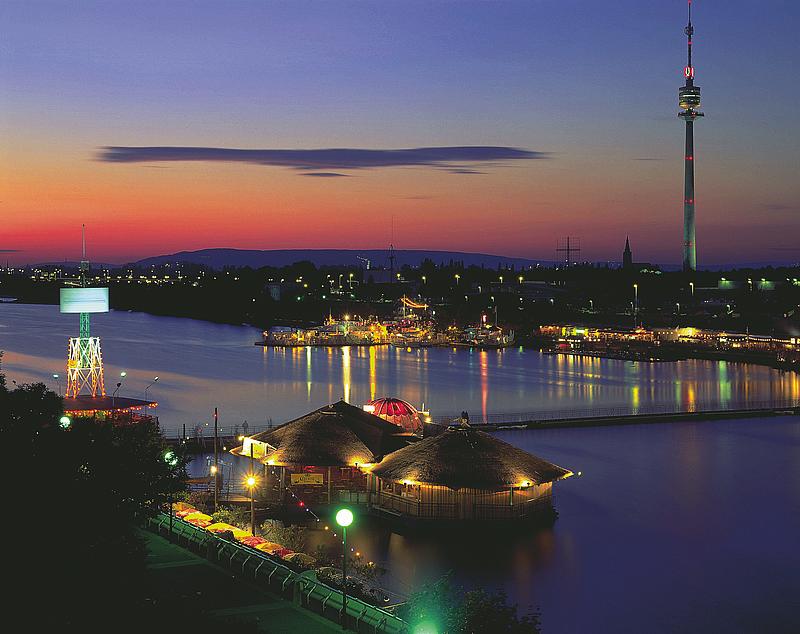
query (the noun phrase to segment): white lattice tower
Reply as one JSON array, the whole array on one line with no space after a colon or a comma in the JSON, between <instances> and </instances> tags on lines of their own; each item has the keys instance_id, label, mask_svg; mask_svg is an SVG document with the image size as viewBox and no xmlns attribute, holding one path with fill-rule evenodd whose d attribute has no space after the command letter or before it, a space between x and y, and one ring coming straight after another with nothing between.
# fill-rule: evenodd
<instances>
[{"instance_id":1,"label":"white lattice tower","mask_svg":"<svg viewBox=\"0 0 800 634\"><path fill-rule=\"evenodd\" d=\"M87 388L92 397L105 396L104 379L100 337L79 337L69 339L69 349L67 369L67 397L77 397L83 390Z\"/></svg>"}]
</instances>

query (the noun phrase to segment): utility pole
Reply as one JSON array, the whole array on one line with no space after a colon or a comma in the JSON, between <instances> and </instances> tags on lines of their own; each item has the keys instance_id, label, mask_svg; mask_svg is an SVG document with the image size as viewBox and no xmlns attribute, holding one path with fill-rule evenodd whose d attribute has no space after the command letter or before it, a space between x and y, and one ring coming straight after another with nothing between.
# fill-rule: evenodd
<instances>
[{"instance_id":1,"label":"utility pole","mask_svg":"<svg viewBox=\"0 0 800 634\"><path fill-rule=\"evenodd\" d=\"M214 474L214 512L218 511L218 410L216 406L214 409Z\"/></svg>"},{"instance_id":2,"label":"utility pole","mask_svg":"<svg viewBox=\"0 0 800 634\"><path fill-rule=\"evenodd\" d=\"M253 483L250 487L250 500L251 522L251 532L254 537L255 535L255 521L254 498L255 481L254 458L254 446L251 438L250 447L250 455L251 465L250 470L251 474L251 478L253 478Z\"/></svg>"}]
</instances>

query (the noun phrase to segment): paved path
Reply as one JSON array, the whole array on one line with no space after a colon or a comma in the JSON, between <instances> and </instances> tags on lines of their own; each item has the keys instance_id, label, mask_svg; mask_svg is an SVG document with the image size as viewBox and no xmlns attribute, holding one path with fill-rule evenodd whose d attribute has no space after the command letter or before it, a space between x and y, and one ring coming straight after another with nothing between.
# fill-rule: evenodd
<instances>
[{"instance_id":1,"label":"paved path","mask_svg":"<svg viewBox=\"0 0 800 634\"><path fill-rule=\"evenodd\" d=\"M211 614L219 618L254 624L260 632L268 632L276 634L328 634L342 631L340 626L252 584L232 576L230 572L158 536L142 530L140 534L145 541L147 549L147 573L152 595L166 602L180 604L182 612L198 614L198 620L192 623L191 629L202 628L202 613Z\"/></svg>"}]
</instances>

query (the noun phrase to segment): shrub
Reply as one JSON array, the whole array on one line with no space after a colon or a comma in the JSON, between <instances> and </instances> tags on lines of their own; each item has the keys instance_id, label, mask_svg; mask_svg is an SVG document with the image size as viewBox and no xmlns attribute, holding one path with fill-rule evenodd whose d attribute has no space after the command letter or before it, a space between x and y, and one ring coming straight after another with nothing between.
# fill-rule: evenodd
<instances>
[{"instance_id":1,"label":"shrub","mask_svg":"<svg viewBox=\"0 0 800 634\"><path fill-rule=\"evenodd\" d=\"M307 527L296 525L285 526L275 520L267 520L262 525L260 531L261 535L266 539L281 545L296 552L303 552L307 544Z\"/></svg>"},{"instance_id":2,"label":"shrub","mask_svg":"<svg viewBox=\"0 0 800 634\"><path fill-rule=\"evenodd\" d=\"M219 522L227 523L242 529L248 528L250 520L249 512L245 508L226 507L222 507L211 515L212 521L216 523Z\"/></svg>"}]
</instances>

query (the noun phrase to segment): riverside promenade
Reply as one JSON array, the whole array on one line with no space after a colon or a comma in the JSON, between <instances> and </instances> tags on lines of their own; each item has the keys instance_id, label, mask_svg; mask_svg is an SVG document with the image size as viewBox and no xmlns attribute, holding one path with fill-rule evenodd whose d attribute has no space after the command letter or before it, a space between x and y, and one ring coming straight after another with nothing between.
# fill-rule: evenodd
<instances>
[{"instance_id":1,"label":"riverside promenade","mask_svg":"<svg viewBox=\"0 0 800 634\"><path fill-rule=\"evenodd\" d=\"M230 620L232 624L248 624L250 631L268 632L278 634L326 634L342 631L341 626L285 599L277 596L239 577L232 576L230 572L150 531L141 530L140 535L145 542L147 551L147 577L155 600L171 605L183 613L196 615L191 629L202 628L202 614Z\"/></svg>"}]
</instances>

